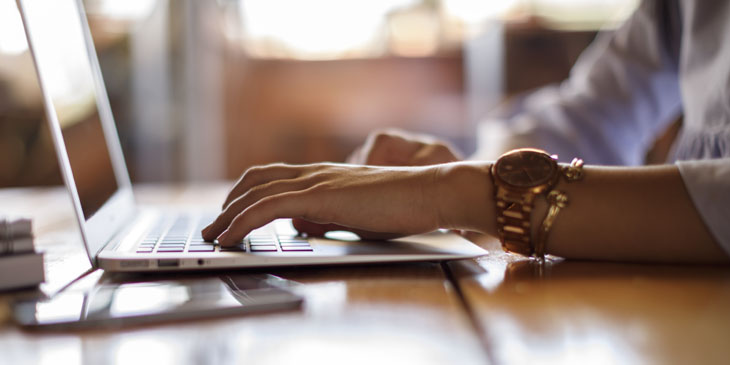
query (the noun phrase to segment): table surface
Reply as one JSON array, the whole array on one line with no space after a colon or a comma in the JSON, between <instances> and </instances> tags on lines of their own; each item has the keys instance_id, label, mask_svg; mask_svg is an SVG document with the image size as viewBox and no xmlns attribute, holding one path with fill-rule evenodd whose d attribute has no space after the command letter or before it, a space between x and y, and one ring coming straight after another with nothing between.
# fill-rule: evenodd
<instances>
[{"instance_id":1,"label":"table surface","mask_svg":"<svg viewBox=\"0 0 730 365\"><path fill-rule=\"evenodd\" d=\"M449 262L271 269L272 274L301 283L296 290L306 299L302 310L119 329L54 333L24 332L13 325L8 319L8 301L27 292L0 294L0 364L94 363L214 364L361 363L475 364L576 363L660 363L727 363L730 353L730 318L730 268L719 266L683 266L624 264L554 260L543 267L514 255L502 253L495 240L476 236L473 240L489 250L491 254L475 259ZM33 216L37 245L46 252L47 281L40 289L52 295L89 268L66 194L61 188L0 190L0 214L11 213ZM227 183L201 186L144 186L136 188L137 200L144 204L212 208L218 207L226 193ZM97 269L84 280L92 283L103 275Z\"/></svg>"}]
</instances>

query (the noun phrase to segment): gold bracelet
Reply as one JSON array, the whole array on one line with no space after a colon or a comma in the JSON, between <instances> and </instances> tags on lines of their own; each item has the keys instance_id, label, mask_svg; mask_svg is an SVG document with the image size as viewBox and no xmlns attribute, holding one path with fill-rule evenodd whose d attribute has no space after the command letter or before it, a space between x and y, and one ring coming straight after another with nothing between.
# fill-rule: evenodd
<instances>
[{"instance_id":1,"label":"gold bracelet","mask_svg":"<svg viewBox=\"0 0 730 365\"><path fill-rule=\"evenodd\" d=\"M534 255L540 262L544 262L545 250L545 245L550 231L560 210L568 205L569 201L567 194L557 190L551 190L546 196L549 207L545 217L539 229L538 234L537 241L535 245ZM575 157L569 166L565 167L563 171L565 177L568 182L576 181L583 178L583 161Z\"/></svg>"},{"instance_id":2,"label":"gold bracelet","mask_svg":"<svg viewBox=\"0 0 730 365\"><path fill-rule=\"evenodd\" d=\"M583 164L584 164L583 160L578 158L574 158L569 165L563 168L563 173L567 181L570 182L579 180L583 178Z\"/></svg>"},{"instance_id":3,"label":"gold bracelet","mask_svg":"<svg viewBox=\"0 0 730 365\"><path fill-rule=\"evenodd\" d=\"M538 232L537 241L535 247L535 256L539 260L544 261L545 249L545 245L548 235L557 216L561 209L566 207L568 204L568 197L564 192L553 190L548 193L546 198L549 204L549 208L545 218L542 223Z\"/></svg>"}]
</instances>

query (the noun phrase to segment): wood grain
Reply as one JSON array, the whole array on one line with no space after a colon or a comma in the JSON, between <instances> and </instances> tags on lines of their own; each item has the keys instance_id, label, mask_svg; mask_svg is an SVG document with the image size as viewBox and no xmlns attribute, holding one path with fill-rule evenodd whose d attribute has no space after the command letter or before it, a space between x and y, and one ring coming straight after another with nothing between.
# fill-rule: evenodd
<instances>
[{"instance_id":1,"label":"wood grain","mask_svg":"<svg viewBox=\"0 0 730 365\"><path fill-rule=\"evenodd\" d=\"M492 254L478 259L453 262L449 264L476 320L488 350L496 363L515 364L540 363L675 364L725 364L730 356L730 348L726 345L730 337L730 267L715 266L648 265L596 262L554 261L542 268L534 261L495 250ZM495 242L485 242L494 248Z\"/></svg>"}]
</instances>

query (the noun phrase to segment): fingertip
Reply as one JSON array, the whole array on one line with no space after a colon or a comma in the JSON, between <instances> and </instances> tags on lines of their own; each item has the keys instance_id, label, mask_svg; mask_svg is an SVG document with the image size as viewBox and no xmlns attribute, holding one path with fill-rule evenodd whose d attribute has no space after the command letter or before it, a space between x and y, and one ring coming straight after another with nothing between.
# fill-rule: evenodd
<instances>
[{"instance_id":1,"label":"fingertip","mask_svg":"<svg viewBox=\"0 0 730 365\"><path fill-rule=\"evenodd\" d=\"M226 230L216 237L216 238L218 242L221 246L229 246L229 238L230 234L229 230Z\"/></svg>"},{"instance_id":2,"label":"fingertip","mask_svg":"<svg viewBox=\"0 0 730 365\"><path fill-rule=\"evenodd\" d=\"M231 229L227 229L216 238L221 247L226 247L235 246L242 243L244 235L239 237L237 233L229 231Z\"/></svg>"},{"instance_id":3,"label":"fingertip","mask_svg":"<svg viewBox=\"0 0 730 365\"><path fill-rule=\"evenodd\" d=\"M201 237L202 237L204 241L211 241L211 238L209 232L208 233L208 228L201 230Z\"/></svg>"},{"instance_id":4,"label":"fingertip","mask_svg":"<svg viewBox=\"0 0 730 365\"><path fill-rule=\"evenodd\" d=\"M217 217L215 220L208 225L203 229L201 231L201 235L205 241L211 241L215 239L218 235L220 233L217 225L218 219Z\"/></svg>"}]
</instances>

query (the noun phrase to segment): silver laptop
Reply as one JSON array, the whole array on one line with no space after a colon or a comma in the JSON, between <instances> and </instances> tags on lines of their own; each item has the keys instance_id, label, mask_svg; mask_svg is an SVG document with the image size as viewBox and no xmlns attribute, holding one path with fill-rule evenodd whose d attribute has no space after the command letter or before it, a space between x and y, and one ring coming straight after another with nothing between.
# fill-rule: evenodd
<instances>
[{"instance_id":1,"label":"silver laptop","mask_svg":"<svg viewBox=\"0 0 730 365\"><path fill-rule=\"evenodd\" d=\"M39 79L51 132L67 188L71 195L83 239L91 262L95 265L109 271L144 271L286 266L409 261L431 261L466 258L487 254L484 250L455 234L438 232L389 241L355 241L298 237L287 220L278 220L251 233L239 246L229 249L201 240L200 229L212 221L216 214L197 212L174 212L136 206L128 173L125 164L91 36L80 0L17 0Z\"/></svg>"}]
</instances>

